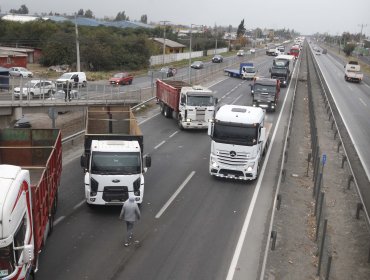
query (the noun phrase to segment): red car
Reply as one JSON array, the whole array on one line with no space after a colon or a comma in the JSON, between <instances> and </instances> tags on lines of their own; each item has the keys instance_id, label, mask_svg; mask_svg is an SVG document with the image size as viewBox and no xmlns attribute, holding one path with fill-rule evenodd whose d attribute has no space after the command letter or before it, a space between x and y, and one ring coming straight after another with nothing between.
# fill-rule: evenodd
<instances>
[{"instance_id":1,"label":"red car","mask_svg":"<svg viewBox=\"0 0 370 280\"><path fill-rule=\"evenodd\" d=\"M122 73L116 73L113 77L109 79L109 83L113 85L127 85L132 84L133 78L134 77L130 74L125 72L120 72Z\"/></svg>"}]
</instances>

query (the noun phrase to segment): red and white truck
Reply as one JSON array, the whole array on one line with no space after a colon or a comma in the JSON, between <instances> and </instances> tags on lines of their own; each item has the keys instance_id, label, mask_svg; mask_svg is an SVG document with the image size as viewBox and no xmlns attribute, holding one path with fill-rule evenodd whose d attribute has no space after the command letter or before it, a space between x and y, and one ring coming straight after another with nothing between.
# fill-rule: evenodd
<instances>
[{"instance_id":1,"label":"red and white truck","mask_svg":"<svg viewBox=\"0 0 370 280\"><path fill-rule=\"evenodd\" d=\"M37 271L39 255L48 235L52 232L55 213L57 208L58 190L60 182L62 167L62 156L61 135L59 129L1 129L0 134L0 218L0 278L9 280L28 279Z\"/></svg>"},{"instance_id":2,"label":"red and white truck","mask_svg":"<svg viewBox=\"0 0 370 280\"><path fill-rule=\"evenodd\" d=\"M156 95L160 108L162 114L168 118L172 118L175 112L175 117L178 121L178 125L180 129L208 129L208 123L213 117L216 103L217 104L218 100L210 89L200 86L192 86L184 81L164 80L156 80Z\"/></svg>"}]
</instances>

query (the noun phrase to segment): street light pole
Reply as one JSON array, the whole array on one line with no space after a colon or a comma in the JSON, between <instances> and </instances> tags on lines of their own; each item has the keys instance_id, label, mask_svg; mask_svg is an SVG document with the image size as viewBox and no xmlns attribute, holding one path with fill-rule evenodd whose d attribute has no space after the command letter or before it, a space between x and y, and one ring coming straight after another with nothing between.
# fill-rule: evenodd
<instances>
[{"instance_id":1,"label":"street light pole","mask_svg":"<svg viewBox=\"0 0 370 280\"><path fill-rule=\"evenodd\" d=\"M161 21L159 22L163 22L164 26L164 31L163 46L163 54L162 63L164 66L165 62L165 57L166 43L165 45L166 37L166 23L170 22L168 21Z\"/></svg>"},{"instance_id":2,"label":"street light pole","mask_svg":"<svg viewBox=\"0 0 370 280\"><path fill-rule=\"evenodd\" d=\"M80 59L79 42L78 35L77 20L77 16L75 13L75 25L76 41L76 48L77 58L77 62L76 69L77 67L77 72L78 72L82 71L80 69Z\"/></svg>"},{"instance_id":3,"label":"street light pole","mask_svg":"<svg viewBox=\"0 0 370 280\"><path fill-rule=\"evenodd\" d=\"M190 44L189 49L189 66L188 73L189 77L188 77L189 79L189 83L191 83L191 62L192 46L192 27L195 26L203 26L201 25L191 24L190 27L190 39L189 46Z\"/></svg>"}]
</instances>

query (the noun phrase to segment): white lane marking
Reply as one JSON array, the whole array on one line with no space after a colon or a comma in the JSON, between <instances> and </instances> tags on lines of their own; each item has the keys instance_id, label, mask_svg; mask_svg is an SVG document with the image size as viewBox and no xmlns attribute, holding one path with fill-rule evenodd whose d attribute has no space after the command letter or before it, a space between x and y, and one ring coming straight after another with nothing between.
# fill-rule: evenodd
<instances>
[{"instance_id":1,"label":"white lane marking","mask_svg":"<svg viewBox=\"0 0 370 280\"><path fill-rule=\"evenodd\" d=\"M139 123L139 125L140 125L148 121L161 114L162 113L158 113L154 115L147 119L146 119Z\"/></svg>"},{"instance_id":2,"label":"white lane marking","mask_svg":"<svg viewBox=\"0 0 370 280\"><path fill-rule=\"evenodd\" d=\"M367 104L360 98L359 97L360 102L365 106L367 106Z\"/></svg>"},{"instance_id":3,"label":"white lane marking","mask_svg":"<svg viewBox=\"0 0 370 280\"><path fill-rule=\"evenodd\" d=\"M171 138L179 132L177 131L175 132L168 137Z\"/></svg>"},{"instance_id":4,"label":"white lane marking","mask_svg":"<svg viewBox=\"0 0 370 280\"><path fill-rule=\"evenodd\" d=\"M162 145L167 141L162 141L162 142L158 144L158 145L154 147L154 150L158 149L161 145Z\"/></svg>"},{"instance_id":5,"label":"white lane marking","mask_svg":"<svg viewBox=\"0 0 370 280\"><path fill-rule=\"evenodd\" d=\"M370 88L370 86L368 84L364 83L363 83L366 87Z\"/></svg>"},{"instance_id":6,"label":"white lane marking","mask_svg":"<svg viewBox=\"0 0 370 280\"><path fill-rule=\"evenodd\" d=\"M192 171L185 180L175 192L170 198L156 215L155 218L157 219L161 217L161 216L169 206L175 199L181 191L194 175L195 173L195 171Z\"/></svg>"},{"instance_id":7,"label":"white lane marking","mask_svg":"<svg viewBox=\"0 0 370 280\"><path fill-rule=\"evenodd\" d=\"M243 95L239 95L231 104L235 104Z\"/></svg>"},{"instance_id":8,"label":"white lane marking","mask_svg":"<svg viewBox=\"0 0 370 280\"><path fill-rule=\"evenodd\" d=\"M232 280L234 276L239 259L245 239L249 226L253 211L254 210L258 195L261 187L262 179L264 175L268 160L271 152L272 144L273 143L281 120L282 114L284 111L285 105L290 92L291 83L290 83L286 94L284 100L278 119L275 126L273 134L271 138L270 144L268 148L266 156L260 173L258 179L247 214L245 218L244 222L237 244L231 263L229 269L226 280ZM298 67L295 67L293 74L294 76L294 73Z\"/></svg>"},{"instance_id":9,"label":"white lane marking","mask_svg":"<svg viewBox=\"0 0 370 280\"><path fill-rule=\"evenodd\" d=\"M65 216L62 216L60 217L54 221L53 225L55 226L63 220L65 219Z\"/></svg>"},{"instance_id":10,"label":"white lane marking","mask_svg":"<svg viewBox=\"0 0 370 280\"><path fill-rule=\"evenodd\" d=\"M82 201L78 203L78 204L73 207L74 211L75 210L80 207L84 204L86 200L82 200Z\"/></svg>"}]
</instances>

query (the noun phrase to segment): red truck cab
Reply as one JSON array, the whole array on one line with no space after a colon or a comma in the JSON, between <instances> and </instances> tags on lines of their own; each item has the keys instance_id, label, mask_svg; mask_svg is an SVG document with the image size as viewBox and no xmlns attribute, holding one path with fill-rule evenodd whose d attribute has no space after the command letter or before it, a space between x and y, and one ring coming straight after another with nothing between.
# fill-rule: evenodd
<instances>
[{"instance_id":1,"label":"red truck cab","mask_svg":"<svg viewBox=\"0 0 370 280\"><path fill-rule=\"evenodd\" d=\"M297 46L292 46L289 53L287 54L292 55L295 57L296 60L298 57L300 52L300 48Z\"/></svg>"}]
</instances>

